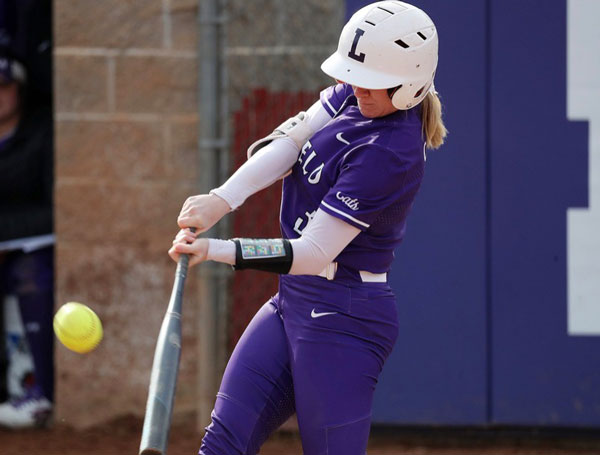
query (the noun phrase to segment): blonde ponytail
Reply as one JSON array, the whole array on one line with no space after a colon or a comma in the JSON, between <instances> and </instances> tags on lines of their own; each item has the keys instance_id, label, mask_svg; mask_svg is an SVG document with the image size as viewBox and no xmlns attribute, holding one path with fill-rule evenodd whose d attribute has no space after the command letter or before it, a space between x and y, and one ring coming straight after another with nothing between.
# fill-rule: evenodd
<instances>
[{"instance_id":1,"label":"blonde ponytail","mask_svg":"<svg viewBox=\"0 0 600 455\"><path fill-rule=\"evenodd\" d=\"M442 104L436 92L429 92L426 96L422 103L422 121L423 135L428 149L438 149L444 142L445 138L447 135L447 130L442 119Z\"/></svg>"}]
</instances>

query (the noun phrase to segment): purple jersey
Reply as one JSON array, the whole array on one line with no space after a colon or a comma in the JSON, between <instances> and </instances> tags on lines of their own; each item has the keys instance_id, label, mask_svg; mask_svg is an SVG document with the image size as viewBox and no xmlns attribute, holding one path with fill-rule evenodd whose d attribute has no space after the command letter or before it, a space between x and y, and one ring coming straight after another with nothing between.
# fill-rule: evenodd
<instances>
[{"instance_id":1,"label":"purple jersey","mask_svg":"<svg viewBox=\"0 0 600 455\"><path fill-rule=\"evenodd\" d=\"M394 249L403 239L407 216L422 181L424 169L424 144L419 106L407 111L398 111L388 116L374 119L365 118L360 112L351 85L339 84L321 92L321 103L334 118L306 142L290 175L284 179L281 214L280 218L283 235L287 238L298 238L319 208L363 231L334 260L341 265L353 269L379 273L388 272L394 256Z\"/></svg>"}]
</instances>

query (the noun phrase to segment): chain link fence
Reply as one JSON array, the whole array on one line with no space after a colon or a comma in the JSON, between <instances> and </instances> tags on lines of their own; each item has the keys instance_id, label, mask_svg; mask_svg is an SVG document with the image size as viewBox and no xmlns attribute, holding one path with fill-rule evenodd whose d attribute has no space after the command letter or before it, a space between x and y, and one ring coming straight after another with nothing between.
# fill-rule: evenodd
<instances>
[{"instance_id":1,"label":"chain link fence","mask_svg":"<svg viewBox=\"0 0 600 455\"><path fill-rule=\"evenodd\" d=\"M321 62L335 50L343 19L344 0L309 0L298 4L284 0L227 1L226 49L227 97L228 111L229 161L231 173L246 160L246 148L256 140L267 135L285 119L308 107L318 99L320 90L333 82L319 70ZM277 292L277 276L263 272L246 271L234 274L230 291L230 299L228 347L232 349L247 324L261 305ZM231 225L231 237L280 237L279 214L281 181L248 199L242 208L233 214Z\"/></svg>"}]
</instances>

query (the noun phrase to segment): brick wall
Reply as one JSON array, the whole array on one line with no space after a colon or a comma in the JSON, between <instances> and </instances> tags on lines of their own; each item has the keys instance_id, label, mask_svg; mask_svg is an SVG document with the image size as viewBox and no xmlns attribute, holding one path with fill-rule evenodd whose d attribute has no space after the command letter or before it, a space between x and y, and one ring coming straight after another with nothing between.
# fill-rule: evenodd
<instances>
[{"instance_id":1,"label":"brick wall","mask_svg":"<svg viewBox=\"0 0 600 455\"><path fill-rule=\"evenodd\" d=\"M54 4L56 169L55 195L56 233L57 305L72 300L84 302L97 311L104 324L105 338L97 350L84 356L72 353L61 346L56 348L56 421L78 427L88 426L126 414L143 415L153 351L173 280L174 265L165 254L177 229L176 217L184 199L198 189L197 142L197 101L196 0L56 0ZM175 412L184 413L195 408L196 307L197 280L188 280L184 305L184 346Z\"/></svg>"}]
</instances>

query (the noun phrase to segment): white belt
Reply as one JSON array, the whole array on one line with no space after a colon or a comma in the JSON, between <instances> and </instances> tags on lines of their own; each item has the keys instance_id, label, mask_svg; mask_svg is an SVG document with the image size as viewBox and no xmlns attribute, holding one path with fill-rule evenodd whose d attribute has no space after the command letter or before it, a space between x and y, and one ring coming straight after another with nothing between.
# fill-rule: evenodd
<instances>
[{"instance_id":1,"label":"white belt","mask_svg":"<svg viewBox=\"0 0 600 455\"><path fill-rule=\"evenodd\" d=\"M373 273L366 271L359 271L359 274L363 282L387 282L387 273ZM318 275L327 279L328 280L334 280L337 269L337 262L332 262L325 267Z\"/></svg>"}]
</instances>

